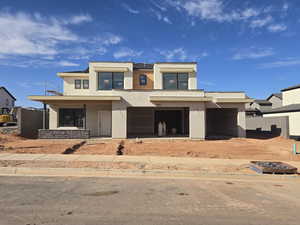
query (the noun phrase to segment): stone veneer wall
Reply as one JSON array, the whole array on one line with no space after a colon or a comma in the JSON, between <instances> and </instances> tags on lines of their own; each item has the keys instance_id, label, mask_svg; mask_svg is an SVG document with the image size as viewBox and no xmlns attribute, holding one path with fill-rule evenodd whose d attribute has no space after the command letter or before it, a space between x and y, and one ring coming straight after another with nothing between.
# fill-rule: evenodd
<instances>
[{"instance_id":1,"label":"stone veneer wall","mask_svg":"<svg viewBox=\"0 0 300 225\"><path fill-rule=\"evenodd\" d=\"M40 139L89 139L90 137L90 130L54 130L40 129L39 131L39 135L38 135Z\"/></svg>"}]
</instances>

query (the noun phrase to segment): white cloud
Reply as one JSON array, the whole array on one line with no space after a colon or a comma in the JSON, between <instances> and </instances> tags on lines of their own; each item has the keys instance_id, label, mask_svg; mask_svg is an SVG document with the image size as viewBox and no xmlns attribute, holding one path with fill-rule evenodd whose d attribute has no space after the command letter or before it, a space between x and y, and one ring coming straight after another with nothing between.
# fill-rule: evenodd
<instances>
[{"instance_id":1,"label":"white cloud","mask_svg":"<svg viewBox=\"0 0 300 225\"><path fill-rule=\"evenodd\" d=\"M209 54L206 52L205 51L201 53L195 54L188 54L186 49L182 48L184 47L180 47L171 50L167 50L155 49L158 53L164 57L166 61L171 61L176 60L183 61L187 60L191 61L195 61L201 58L207 57Z\"/></svg>"},{"instance_id":2,"label":"white cloud","mask_svg":"<svg viewBox=\"0 0 300 225\"><path fill-rule=\"evenodd\" d=\"M169 24L173 24L172 23L169 19L169 18L165 16L165 18L164 16L162 20L165 22Z\"/></svg>"},{"instance_id":3,"label":"white cloud","mask_svg":"<svg viewBox=\"0 0 300 225\"><path fill-rule=\"evenodd\" d=\"M150 10L153 14L154 14L157 19L157 20L162 21L169 24L172 24L172 22L167 16L163 15L158 11L153 9L152 7Z\"/></svg>"},{"instance_id":4,"label":"white cloud","mask_svg":"<svg viewBox=\"0 0 300 225\"><path fill-rule=\"evenodd\" d=\"M266 63L260 64L259 67L262 68L275 68L284 67L295 66L300 65L300 59L297 59L292 58L288 59L282 60Z\"/></svg>"},{"instance_id":5,"label":"white cloud","mask_svg":"<svg viewBox=\"0 0 300 225\"><path fill-rule=\"evenodd\" d=\"M88 14L84 15L82 14L64 18L51 16L45 17L38 13L31 14L20 12L0 11L0 51L1 65L24 67L33 66L31 67L44 66L75 66L75 64L68 61L76 59L88 59L93 56L97 56L105 54L110 46L119 44L122 40L121 36L110 33L104 33L95 38L87 35L77 35L71 28L75 25L91 21L92 19ZM66 61L60 61L62 58Z\"/></svg>"},{"instance_id":6,"label":"white cloud","mask_svg":"<svg viewBox=\"0 0 300 225\"><path fill-rule=\"evenodd\" d=\"M123 39L121 36L110 33L106 33L102 35L100 35L92 39L91 42L92 43L104 46L115 45L120 43Z\"/></svg>"},{"instance_id":7,"label":"white cloud","mask_svg":"<svg viewBox=\"0 0 300 225\"><path fill-rule=\"evenodd\" d=\"M242 11L236 11L226 12L225 9L223 2L220 0L189 0L184 3L179 5L181 7L186 10L189 15L197 17L204 20L211 20L219 22L225 22L237 20L245 20L249 18L254 17L260 14L261 13L257 10L252 8L248 8Z\"/></svg>"},{"instance_id":8,"label":"white cloud","mask_svg":"<svg viewBox=\"0 0 300 225\"><path fill-rule=\"evenodd\" d=\"M250 59L254 59L266 57L274 55L274 52L272 48L257 48L251 47L251 48L239 50L240 51L236 52L232 58L232 59L237 60Z\"/></svg>"},{"instance_id":9,"label":"white cloud","mask_svg":"<svg viewBox=\"0 0 300 225\"><path fill-rule=\"evenodd\" d=\"M153 0L151 2L151 3L160 10L162 11L166 11L168 9L166 7L158 3Z\"/></svg>"},{"instance_id":10,"label":"white cloud","mask_svg":"<svg viewBox=\"0 0 300 225\"><path fill-rule=\"evenodd\" d=\"M161 55L165 57L166 60L171 60L178 59L182 61L183 61L187 58L187 54L185 49L181 47L180 48L176 48L172 50L158 50L158 51Z\"/></svg>"},{"instance_id":11,"label":"white cloud","mask_svg":"<svg viewBox=\"0 0 300 225\"><path fill-rule=\"evenodd\" d=\"M90 22L92 21L92 17L90 15L86 14L87 15L79 15L71 17L69 21L70 24L77 24L75 25L83 23Z\"/></svg>"},{"instance_id":12,"label":"white cloud","mask_svg":"<svg viewBox=\"0 0 300 225\"><path fill-rule=\"evenodd\" d=\"M128 58L137 57L141 55L142 53L142 51L136 51L130 48L124 47L120 49L113 54L114 58L118 59L121 58Z\"/></svg>"},{"instance_id":13,"label":"white cloud","mask_svg":"<svg viewBox=\"0 0 300 225\"><path fill-rule=\"evenodd\" d=\"M47 20L42 18L38 16L32 16L23 12L14 14L2 12L0 12L0 54L13 55L54 55L58 53L57 46L59 43L66 42L70 42L78 41L79 37L66 27L60 23L54 20Z\"/></svg>"},{"instance_id":14,"label":"white cloud","mask_svg":"<svg viewBox=\"0 0 300 225\"><path fill-rule=\"evenodd\" d=\"M79 66L79 64L78 63L74 63L69 61L62 60L64 61L60 61L57 63L59 66L72 67Z\"/></svg>"},{"instance_id":15,"label":"white cloud","mask_svg":"<svg viewBox=\"0 0 300 225\"><path fill-rule=\"evenodd\" d=\"M272 22L273 19L272 16L267 16L267 17L259 19L252 20L250 23L250 27L252 28L256 28L263 27L267 25Z\"/></svg>"},{"instance_id":16,"label":"white cloud","mask_svg":"<svg viewBox=\"0 0 300 225\"><path fill-rule=\"evenodd\" d=\"M127 11L132 14L138 14L141 12L139 11L134 9L129 6L128 4L123 3L121 4L123 8Z\"/></svg>"},{"instance_id":17,"label":"white cloud","mask_svg":"<svg viewBox=\"0 0 300 225\"><path fill-rule=\"evenodd\" d=\"M287 28L287 26L283 24L273 24L269 26L268 25L268 29L269 31L274 33L275 32L281 32L286 30Z\"/></svg>"},{"instance_id":18,"label":"white cloud","mask_svg":"<svg viewBox=\"0 0 300 225\"><path fill-rule=\"evenodd\" d=\"M288 3L284 3L282 8L285 12L286 11L289 9L289 4Z\"/></svg>"}]
</instances>

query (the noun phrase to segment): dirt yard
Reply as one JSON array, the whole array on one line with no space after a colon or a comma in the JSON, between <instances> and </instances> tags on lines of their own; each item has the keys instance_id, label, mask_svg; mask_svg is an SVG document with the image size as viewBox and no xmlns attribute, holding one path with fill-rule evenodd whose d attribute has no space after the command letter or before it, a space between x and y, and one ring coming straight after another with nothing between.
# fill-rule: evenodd
<instances>
[{"instance_id":1,"label":"dirt yard","mask_svg":"<svg viewBox=\"0 0 300 225\"><path fill-rule=\"evenodd\" d=\"M235 138L227 140L213 140L201 141L183 140L143 139L138 142L134 139L124 140L124 155L141 155L164 156L189 157L214 158L233 159L247 159L288 160L300 160L300 155L296 156L292 155L292 146L295 141L279 137L267 139L243 139ZM115 140L92 139L87 141L82 145L80 145L81 141L77 140L38 140L26 139L13 135L8 135L0 134L0 153L17 153L62 154L66 153L71 154L88 154L115 155L119 141ZM73 146L77 147L72 149Z\"/></svg>"}]
</instances>

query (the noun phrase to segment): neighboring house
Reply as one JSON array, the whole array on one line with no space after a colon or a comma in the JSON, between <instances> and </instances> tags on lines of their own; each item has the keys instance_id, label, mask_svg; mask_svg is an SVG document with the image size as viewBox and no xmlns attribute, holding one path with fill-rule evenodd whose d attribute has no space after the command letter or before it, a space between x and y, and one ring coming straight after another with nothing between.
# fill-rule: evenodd
<instances>
[{"instance_id":1,"label":"neighboring house","mask_svg":"<svg viewBox=\"0 0 300 225\"><path fill-rule=\"evenodd\" d=\"M294 86L281 90L282 94L282 107L275 108L271 110L263 112L263 117L278 117L287 116L289 120L289 135L291 138L300 139L300 85L296 85L298 86Z\"/></svg>"},{"instance_id":2,"label":"neighboring house","mask_svg":"<svg viewBox=\"0 0 300 225\"><path fill-rule=\"evenodd\" d=\"M277 108L282 106L282 93L274 93L270 95L266 100L272 103L272 108Z\"/></svg>"},{"instance_id":3,"label":"neighboring house","mask_svg":"<svg viewBox=\"0 0 300 225\"><path fill-rule=\"evenodd\" d=\"M251 117L258 116L262 116L262 111L272 109L272 103L270 101L261 99L255 99L254 101L246 104L246 115Z\"/></svg>"},{"instance_id":4,"label":"neighboring house","mask_svg":"<svg viewBox=\"0 0 300 225\"><path fill-rule=\"evenodd\" d=\"M0 108L8 108L10 109L14 107L15 105L16 98L4 87L0 87Z\"/></svg>"},{"instance_id":5,"label":"neighboring house","mask_svg":"<svg viewBox=\"0 0 300 225\"><path fill-rule=\"evenodd\" d=\"M262 111L267 110L272 108L272 103L270 101L261 99L255 99L254 101L250 103L250 108L253 109L259 109L257 110Z\"/></svg>"},{"instance_id":6,"label":"neighboring house","mask_svg":"<svg viewBox=\"0 0 300 225\"><path fill-rule=\"evenodd\" d=\"M150 64L127 62L90 62L88 70L80 71L57 73L63 79L64 87L63 96L29 96L29 99L47 104L49 108L49 129L39 130L39 138L74 138L109 137L122 139L130 137L154 137L158 135L158 122L165 122L167 136L186 136L192 139L204 139L208 136L216 135L246 137L245 104L253 100L246 98L245 92L206 92L197 88L197 64L193 62L184 62L180 63L162 62Z\"/></svg>"}]
</instances>

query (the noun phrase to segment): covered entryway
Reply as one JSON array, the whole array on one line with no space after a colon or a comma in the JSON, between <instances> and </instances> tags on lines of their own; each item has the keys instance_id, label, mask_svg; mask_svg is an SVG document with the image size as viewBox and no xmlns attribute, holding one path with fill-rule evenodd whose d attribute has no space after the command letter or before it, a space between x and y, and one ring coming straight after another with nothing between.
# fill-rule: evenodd
<instances>
[{"instance_id":1,"label":"covered entryway","mask_svg":"<svg viewBox=\"0 0 300 225\"><path fill-rule=\"evenodd\" d=\"M166 126L166 136L170 137L174 137L189 136L189 108L157 108L135 107L131 107L127 109L127 137L158 137L158 126L159 122L165 122Z\"/></svg>"},{"instance_id":2,"label":"covered entryway","mask_svg":"<svg viewBox=\"0 0 300 225\"><path fill-rule=\"evenodd\" d=\"M212 109L207 109L206 112L206 137L209 138L214 137L212 138L237 137L238 135L238 129L237 120L238 110L234 108L214 108Z\"/></svg>"}]
</instances>

